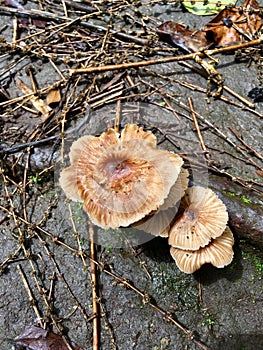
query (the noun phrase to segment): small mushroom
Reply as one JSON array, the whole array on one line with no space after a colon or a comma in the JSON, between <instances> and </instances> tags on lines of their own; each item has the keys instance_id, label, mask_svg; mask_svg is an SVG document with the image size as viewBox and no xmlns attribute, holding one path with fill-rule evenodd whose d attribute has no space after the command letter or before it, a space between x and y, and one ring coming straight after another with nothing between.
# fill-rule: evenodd
<instances>
[{"instance_id":1,"label":"small mushroom","mask_svg":"<svg viewBox=\"0 0 263 350\"><path fill-rule=\"evenodd\" d=\"M178 267L182 271L189 274L194 272L200 268L203 264L210 263L218 268L222 268L225 266L230 264L233 258L234 253L232 248L234 243L234 238L232 233L228 226L226 228L222 235L218 238L214 239L206 246L197 250L184 250L177 248L171 247L170 252Z\"/></svg>"},{"instance_id":2,"label":"small mushroom","mask_svg":"<svg viewBox=\"0 0 263 350\"><path fill-rule=\"evenodd\" d=\"M187 250L196 250L207 245L212 240L210 239L219 237L225 229L228 219L228 214L225 206L223 203L211 189L200 187L202 186L194 186L187 189L185 196L182 200L183 204L181 208L183 211L175 221L170 230L168 243L174 247Z\"/></svg>"},{"instance_id":3,"label":"small mushroom","mask_svg":"<svg viewBox=\"0 0 263 350\"><path fill-rule=\"evenodd\" d=\"M82 137L73 143L70 152L71 166L62 171L60 179L60 184L68 197L74 200L84 201L83 209L88 213L91 220L96 224L104 228L116 228L121 226L125 227L156 210L161 206L168 195L179 174L183 161L179 156L167 151L154 148L156 141L155 136L134 125L128 124L120 134L111 128L98 137L87 135Z\"/></svg>"},{"instance_id":4,"label":"small mushroom","mask_svg":"<svg viewBox=\"0 0 263 350\"><path fill-rule=\"evenodd\" d=\"M171 188L168 196L163 203L156 212L152 213L144 218L138 222L131 225L140 230L142 230L155 236L168 237L168 233L170 228L171 223L175 216L176 211L180 205L178 203L183 196L187 188L189 180L188 178L189 174L188 170L182 168L175 183Z\"/></svg>"}]
</instances>

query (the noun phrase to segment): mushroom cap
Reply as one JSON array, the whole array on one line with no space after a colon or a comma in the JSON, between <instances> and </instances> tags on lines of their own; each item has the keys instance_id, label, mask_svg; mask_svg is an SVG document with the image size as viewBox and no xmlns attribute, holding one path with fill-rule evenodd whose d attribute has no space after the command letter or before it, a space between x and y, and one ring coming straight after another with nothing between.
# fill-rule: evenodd
<instances>
[{"instance_id":1,"label":"mushroom cap","mask_svg":"<svg viewBox=\"0 0 263 350\"><path fill-rule=\"evenodd\" d=\"M178 210L178 203L184 194L187 188L188 184L188 178L189 174L188 170L182 168L174 185L172 186L168 196L163 203L156 212L152 213L148 216L136 223L132 224L135 228L139 229L156 236L167 237L169 232L171 223L175 216L176 211L174 207L176 206Z\"/></svg>"},{"instance_id":2,"label":"mushroom cap","mask_svg":"<svg viewBox=\"0 0 263 350\"><path fill-rule=\"evenodd\" d=\"M228 226L225 230L221 236L211 241L208 245L204 247L194 251L178 249L178 248L171 247L170 252L178 267L182 271L189 274L194 272L199 269L202 265L206 263L210 263L218 268L222 268L227 265L231 263L234 253L232 247L234 243L234 238L232 233Z\"/></svg>"},{"instance_id":3,"label":"mushroom cap","mask_svg":"<svg viewBox=\"0 0 263 350\"><path fill-rule=\"evenodd\" d=\"M126 141L139 139L144 140L150 145L154 148L156 148L157 144L157 140L154 134L150 131L146 132L142 128L135 124L127 124L121 132L120 139L121 143Z\"/></svg>"},{"instance_id":4,"label":"mushroom cap","mask_svg":"<svg viewBox=\"0 0 263 350\"><path fill-rule=\"evenodd\" d=\"M169 193L172 186L176 180L183 162L181 158L168 151L160 150L153 147L155 136L151 137L147 132L145 137L143 130L137 126L128 125L120 135L111 128L99 137L85 136L74 142L70 151L70 158L72 165L61 172L60 183L65 192L70 198L84 201L83 209L87 212L94 223L104 228L116 228L120 226L128 226L132 223L141 219L151 212L157 210ZM129 140L128 136L129 132L133 138ZM134 133L138 138L133 137ZM136 134L136 128L139 130Z\"/></svg>"},{"instance_id":5,"label":"mushroom cap","mask_svg":"<svg viewBox=\"0 0 263 350\"><path fill-rule=\"evenodd\" d=\"M76 177L77 176L75 167L71 165L61 171L59 181L60 185L64 191L67 197L68 198L74 201L80 202L84 202L81 198L77 184Z\"/></svg>"},{"instance_id":6,"label":"mushroom cap","mask_svg":"<svg viewBox=\"0 0 263 350\"><path fill-rule=\"evenodd\" d=\"M207 245L211 240L220 236L225 229L228 219L228 214L225 206L223 203L211 189L200 187L202 186L194 186L187 189L185 196L182 201L183 202L182 206L183 212L174 222L169 233L169 244L174 247L187 250L196 250Z\"/></svg>"}]
</instances>

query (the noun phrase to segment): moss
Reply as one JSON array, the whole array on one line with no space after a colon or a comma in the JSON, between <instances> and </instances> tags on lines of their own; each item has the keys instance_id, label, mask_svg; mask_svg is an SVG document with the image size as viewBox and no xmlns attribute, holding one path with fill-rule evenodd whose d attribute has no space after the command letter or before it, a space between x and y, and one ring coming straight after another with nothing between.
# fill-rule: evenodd
<instances>
[{"instance_id":1,"label":"moss","mask_svg":"<svg viewBox=\"0 0 263 350\"><path fill-rule=\"evenodd\" d=\"M245 196L243 194L241 197L240 195L240 199L245 203L248 204L252 204L253 202Z\"/></svg>"},{"instance_id":2,"label":"moss","mask_svg":"<svg viewBox=\"0 0 263 350\"><path fill-rule=\"evenodd\" d=\"M207 326L211 327L216 324L215 317L210 313L206 311L204 311L202 315L203 315L204 318L202 322L201 321L201 326L203 327Z\"/></svg>"},{"instance_id":3,"label":"moss","mask_svg":"<svg viewBox=\"0 0 263 350\"><path fill-rule=\"evenodd\" d=\"M234 193L226 190L222 190L222 194L223 193L230 197L235 197L238 196Z\"/></svg>"},{"instance_id":4,"label":"moss","mask_svg":"<svg viewBox=\"0 0 263 350\"><path fill-rule=\"evenodd\" d=\"M246 260L250 259L250 260L252 264L255 268L256 276L257 274L258 279L260 279L262 278L263 268L263 264L262 260L258 257L254 255L251 253L246 252L242 251L241 254L242 254L242 258ZM254 275L253 278L254 280Z\"/></svg>"},{"instance_id":5,"label":"moss","mask_svg":"<svg viewBox=\"0 0 263 350\"><path fill-rule=\"evenodd\" d=\"M152 272L153 284L154 291L161 296L167 294L176 296L176 300L173 300L177 307L177 311L183 311L186 307L188 310L192 310L199 313L200 307L198 301L198 290L197 285L192 276L186 275L180 272L170 273L169 266L166 270L165 266L161 266L159 271L156 274L154 271Z\"/></svg>"},{"instance_id":6,"label":"moss","mask_svg":"<svg viewBox=\"0 0 263 350\"><path fill-rule=\"evenodd\" d=\"M248 198L244 195L238 195L235 193L230 191L224 190L222 190L222 194L223 193L229 197L236 197L240 199L243 203L248 204L252 204L253 202Z\"/></svg>"}]
</instances>

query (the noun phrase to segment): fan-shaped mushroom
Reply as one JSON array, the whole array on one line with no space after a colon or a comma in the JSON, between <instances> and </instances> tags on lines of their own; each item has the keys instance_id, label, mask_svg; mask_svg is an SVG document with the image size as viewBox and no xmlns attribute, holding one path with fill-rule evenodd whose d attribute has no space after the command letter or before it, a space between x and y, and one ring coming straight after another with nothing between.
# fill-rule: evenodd
<instances>
[{"instance_id":1,"label":"fan-shaped mushroom","mask_svg":"<svg viewBox=\"0 0 263 350\"><path fill-rule=\"evenodd\" d=\"M171 247L170 252L178 267L182 271L189 274L194 272L199 269L202 265L206 263L210 263L218 268L222 268L227 265L231 263L234 254L232 247L234 243L234 238L232 233L228 226L225 230L221 236L213 240L206 246L195 251L191 250L184 250L177 248Z\"/></svg>"},{"instance_id":2,"label":"fan-shaped mushroom","mask_svg":"<svg viewBox=\"0 0 263 350\"><path fill-rule=\"evenodd\" d=\"M194 186L187 189L182 207L183 211L175 221L170 230L169 235L169 244L174 247L187 250L196 250L207 245L212 240L210 239L219 237L223 232L225 230L228 219L228 214L225 206L223 203L211 189L200 187L202 186Z\"/></svg>"}]
</instances>

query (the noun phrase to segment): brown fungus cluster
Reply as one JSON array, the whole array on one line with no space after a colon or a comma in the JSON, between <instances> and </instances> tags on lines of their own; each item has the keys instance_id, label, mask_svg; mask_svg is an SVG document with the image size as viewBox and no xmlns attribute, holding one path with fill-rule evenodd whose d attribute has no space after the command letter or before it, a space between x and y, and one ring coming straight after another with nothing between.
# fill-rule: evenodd
<instances>
[{"instance_id":1,"label":"brown fungus cluster","mask_svg":"<svg viewBox=\"0 0 263 350\"><path fill-rule=\"evenodd\" d=\"M198 186L188 187L188 171L182 168L183 162L182 158L175 153L157 148L156 137L150 132L146 132L140 127L134 124L127 124L120 133L113 129L109 129L98 137L87 135L80 138L72 144L69 155L71 165L62 171L60 177L60 184L69 199L83 202L83 208L88 214L91 221L102 228L113 228L132 226L157 236L168 237L168 241L171 246L171 254L179 268L186 273L192 273L206 263L211 263L218 267L223 267L231 262L233 255L232 249L233 241L233 235L227 227L228 215L224 205L211 190Z\"/></svg>"}]
</instances>

